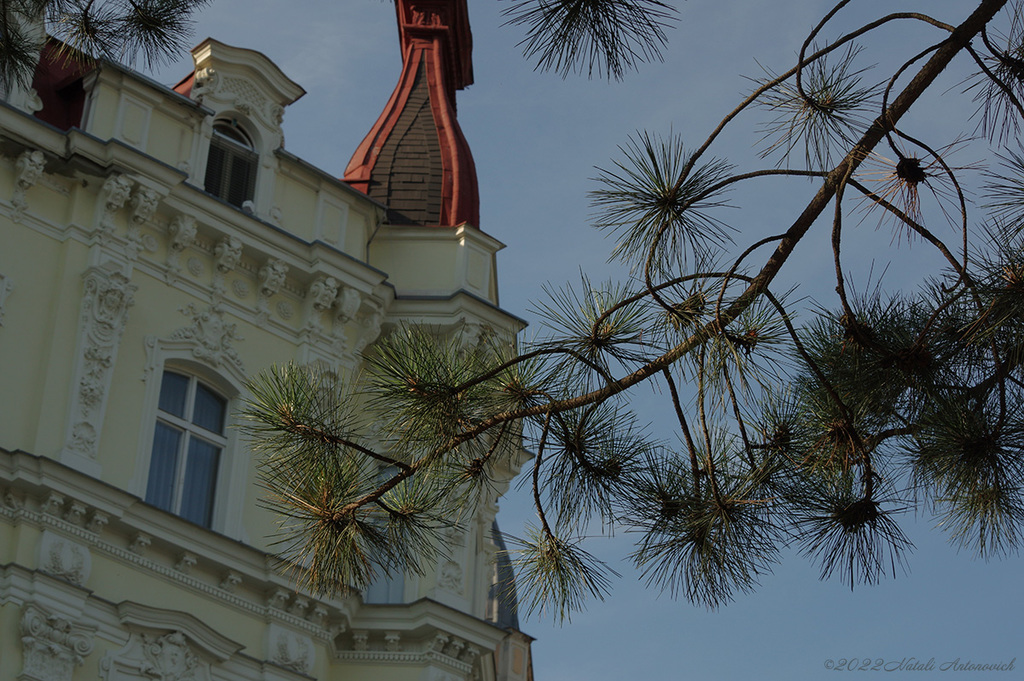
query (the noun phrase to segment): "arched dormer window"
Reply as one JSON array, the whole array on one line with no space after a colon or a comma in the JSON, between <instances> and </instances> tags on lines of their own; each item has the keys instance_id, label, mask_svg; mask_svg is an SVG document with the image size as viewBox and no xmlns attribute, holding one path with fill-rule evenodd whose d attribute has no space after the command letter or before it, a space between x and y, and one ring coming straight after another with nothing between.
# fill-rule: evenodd
<instances>
[{"instance_id":1,"label":"arched dormer window","mask_svg":"<svg viewBox=\"0 0 1024 681\"><path fill-rule=\"evenodd\" d=\"M241 208L244 202L253 199L254 195L259 158L251 137L232 119L230 120L219 120L214 123L207 163L204 187L207 192Z\"/></svg>"}]
</instances>

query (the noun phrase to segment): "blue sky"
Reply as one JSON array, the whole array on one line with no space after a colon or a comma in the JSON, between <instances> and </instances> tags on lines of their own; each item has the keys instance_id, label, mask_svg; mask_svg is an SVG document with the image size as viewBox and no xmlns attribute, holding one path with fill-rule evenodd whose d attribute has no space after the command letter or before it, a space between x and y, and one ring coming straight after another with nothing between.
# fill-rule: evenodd
<instances>
[{"instance_id":1,"label":"blue sky","mask_svg":"<svg viewBox=\"0 0 1024 681\"><path fill-rule=\"evenodd\" d=\"M499 256L502 306L531 321L531 301L542 297L541 286L577 280L581 268L595 280L626 274L606 261L610 243L589 226L586 194L597 166L606 167L636 130L679 135L695 146L740 99L764 65L778 72L791 66L802 39L832 3L798 0L755 2L679 1L680 21L671 34L665 62L646 65L619 84L535 73L519 54L515 29L501 27L499 0L470 0L476 84L459 94L459 118L475 157L481 188L481 228L509 246ZM917 547L909 559L909 572L854 591L837 581L821 582L813 565L791 553L757 591L714 613L644 588L620 557L628 552L628 534L597 542L592 549L623 573L611 597L561 626L540 618L525 622L523 628L536 638L534 664L538 681L720 678L831 679L825 661L847 658L882 660L889 668L908 658L999 663L1019 657L1018 669L1024 669L1021 562L1019 557L985 563L949 545L931 518L908 516L903 524ZM309 93L285 113L287 149L338 176L383 107L401 69L392 4L379 0L217 0L197 17L196 42L207 36L264 52ZM868 218L844 249L862 286L871 271L888 286L911 286L938 261L921 245L896 244ZM732 194L739 209L727 214L746 240L784 230L814 189L808 181L772 179ZM905 125L939 147L952 141L958 130L973 131L973 106L960 95L963 72L954 67ZM819 228L798 248L785 283L804 282L803 294L824 302L834 286L827 231ZM854 3L850 25L874 12L904 10L927 11L956 24L974 3L961 0L884 1ZM889 63L898 48L911 55L939 34L904 23L881 33L866 63ZM746 116L714 153L748 167L754 162L757 116ZM514 534L531 513L522 493L503 504L502 526ZM664 432L659 402L646 394L638 402L654 433ZM171 84L191 68L185 61L159 70L157 79ZM857 672L889 678L932 678L937 672ZM989 160L984 145L955 160L961 165ZM986 678L1014 678L1021 672L991 673ZM881 68L868 78L889 77Z\"/></svg>"}]
</instances>

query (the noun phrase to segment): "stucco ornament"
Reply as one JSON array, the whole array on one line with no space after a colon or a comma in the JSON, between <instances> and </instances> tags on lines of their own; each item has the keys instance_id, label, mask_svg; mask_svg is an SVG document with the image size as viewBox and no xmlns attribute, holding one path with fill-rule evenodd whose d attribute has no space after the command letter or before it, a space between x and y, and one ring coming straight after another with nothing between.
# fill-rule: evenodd
<instances>
[{"instance_id":1,"label":"stucco ornament","mask_svg":"<svg viewBox=\"0 0 1024 681\"><path fill-rule=\"evenodd\" d=\"M322 314L333 305L340 285L336 278L322 276L315 279L307 291L307 315L306 328L317 330L322 329Z\"/></svg>"},{"instance_id":2,"label":"stucco ornament","mask_svg":"<svg viewBox=\"0 0 1024 681\"><path fill-rule=\"evenodd\" d=\"M132 222L139 225L146 223L152 218L158 206L160 198L160 194L156 191L147 187L140 187L131 195L130 204L132 209L131 218Z\"/></svg>"},{"instance_id":3,"label":"stucco ornament","mask_svg":"<svg viewBox=\"0 0 1024 681\"><path fill-rule=\"evenodd\" d=\"M260 291L260 295L265 298L269 298L278 292L284 284L288 270L288 265L282 260L275 258L269 258L266 262L259 270L258 274Z\"/></svg>"},{"instance_id":4,"label":"stucco ornament","mask_svg":"<svg viewBox=\"0 0 1024 681\"><path fill-rule=\"evenodd\" d=\"M463 590L463 570L456 562L448 560L442 565L438 583L441 588L457 594L461 594Z\"/></svg>"},{"instance_id":5,"label":"stucco ornament","mask_svg":"<svg viewBox=\"0 0 1024 681\"><path fill-rule=\"evenodd\" d=\"M269 318L269 299L277 293L284 285L289 266L282 260L275 258L268 258L258 272L258 280L257 319L264 324Z\"/></svg>"},{"instance_id":6,"label":"stucco ornament","mask_svg":"<svg viewBox=\"0 0 1024 681\"><path fill-rule=\"evenodd\" d=\"M186 638L181 632L173 632L153 639L143 634L144 645L142 649L145 659L139 670L145 674L161 681L198 681L197 669L199 665L199 661L190 649Z\"/></svg>"},{"instance_id":7,"label":"stucco ornament","mask_svg":"<svg viewBox=\"0 0 1024 681\"><path fill-rule=\"evenodd\" d=\"M237 332L236 324L225 321L223 308L219 303L200 310L192 302L178 311L191 318L191 323L173 332L169 338L172 341L184 341L192 346L192 355L216 368L222 365L230 365L244 374L244 365L237 351L233 346L233 341L244 340Z\"/></svg>"},{"instance_id":8,"label":"stucco ornament","mask_svg":"<svg viewBox=\"0 0 1024 681\"><path fill-rule=\"evenodd\" d=\"M349 342L345 327L349 322L354 321L362 302L362 296L358 290L347 286L341 286L340 291L334 303L336 313L332 329L335 350L340 354L347 350Z\"/></svg>"},{"instance_id":9,"label":"stucco ornament","mask_svg":"<svg viewBox=\"0 0 1024 681\"><path fill-rule=\"evenodd\" d=\"M214 248L214 256L218 272L225 274L236 267L241 257L243 244L239 238L234 236L229 236L222 239Z\"/></svg>"},{"instance_id":10,"label":"stucco ornament","mask_svg":"<svg viewBox=\"0 0 1024 681\"><path fill-rule=\"evenodd\" d=\"M13 221L19 222L28 206L26 195L27 191L37 183L43 174L45 163L45 156L40 150L25 150L17 159L15 165L15 186L12 200L13 210L11 217Z\"/></svg>"},{"instance_id":11,"label":"stucco ornament","mask_svg":"<svg viewBox=\"0 0 1024 681\"><path fill-rule=\"evenodd\" d=\"M139 186L132 194L129 200L131 210L125 252L127 258L133 261L137 259L140 251L144 249L148 251L156 250L156 240L150 235L143 235L142 228L154 215L160 200L160 195L155 189Z\"/></svg>"},{"instance_id":12,"label":"stucco ornament","mask_svg":"<svg viewBox=\"0 0 1024 681\"><path fill-rule=\"evenodd\" d=\"M222 78L219 73L213 68L205 68L196 71L195 76L195 84L192 93L192 98L202 105L204 96L218 92Z\"/></svg>"},{"instance_id":13,"label":"stucco ornament","mask_svg":"<svg viewBox=\"0 0 1024 681\"><path fill-rule=\"evenodd\" d=\"M29 604L23 612L20 624L23 659L23 668L18 680L25 681L71 681L74 668L82 664L85 658L93 651L95 630L72 623L69 619L48 613L35 605Z\"/></svg>"},{"instance_id":14,"label":"stucco ornament","mask_svg":"<svg viewBox=\"0 0 1024 681\"><path fill-rule=\"evenodd\" d=\"M44 572L64 579L76 585L83 585L88 578L91 568L91 557L87 548L50 531L45 530L40 540L40 569Z\"/></svg>"},{"instance_id":15,"label":"stucco ornament","mask_svg":"<svg viewBox=\"0 0 1024 681\"><path fill-rule=\"evenodd\" d=\"M128 311L134 303L134 294L137 287L123 273L107 271L101 268L91 268L85 275L79 330L76 388L71 412L75 415L68 439L68 448L78 454L95 458L96 441L99 435L106 398L111 378L111 371L128 317Z\"/></svg>"},{"instance_id":16,"label":"stucco ornament","mask_svg":"<svg viewBox=\"0 0 1024 681\"><path fill-rule=\"evenodd\" d=\"M110 681L211 681L210 663L195 653L199 646L180 630L168 631L161 633L133 632L123 649L107 654L100 663L100 678Z\"/></svg>"},{"instance_id":17,"label":"stucco ornament","mask_svg":"<svg viewBox=\"0 0 1024 681\"><path fill-rule=\"evenodd\" d=\"M360 354L379 337L382 329L383 317L383 312L378 306L373 311L360 317L359 321L362 328L362 332L358 340L355 344L354 351L356 355Z\"/></svg>"},{"instance_id":18,"label":"stucco ornament","mask_svg":"<svg viewBox=\"0 0 1024 681\"><path fill-rule=\"evenodd\" d=\"M185 214L178 214L171 220L168 229L170 235L166 263L168 270L168 280L172 282L181 270L181 254L194 243L197 232L197 222L193 216Z\"/></svg>"},{"instance_id":19,"label":"stucco ornament","mask_svg":"<svg viewBox=\"0 0 1024 681\"><path fill-rule=\"evenodd\" d=\"M287 669L295 671L301 674L308 674L312 671L315 661L315 648L310 637L302 635L276 624L272 622L268 629L268 645L269 661Z\"/></svg>"},{"instance_id":20,"label":"stucco ornament","mask_svg":"<svg viewBox=\"0 0 1024 681\"><path fill-rule=\"evenodd\" d=\"M114 215L128 202L135 182L124 175L114 174L107 178L102 187L100 194L100 214L98 222L101 230L105 232L111 232L115 227L113 220Z\"/></svg>"}]
</instances>

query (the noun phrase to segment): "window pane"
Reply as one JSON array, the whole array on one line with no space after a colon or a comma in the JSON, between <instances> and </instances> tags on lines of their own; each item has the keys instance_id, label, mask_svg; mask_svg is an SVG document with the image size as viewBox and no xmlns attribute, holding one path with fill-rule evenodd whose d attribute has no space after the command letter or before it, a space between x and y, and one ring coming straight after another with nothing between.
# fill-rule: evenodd
<instances>
[{"instance_id":1,"label":"window pane","mask_svg":"<svg viewBox=\"0 0 1024 681\"><path fill-rule=\"evenodd\" d=\"M224 188L227 182L226 176L227 168L227 151L214 139L210 146L207 164L207 168L204 185L206 191L216 196L223 198Z\"/></svg>"},{"instance_id":2,"label":"window pane","mask_svg":"<svg viewBox=\"0 0 1024 681\"><path fill-rule=\"evenodd\" d=\"M159 409L180 417L185 417L185 403L189 381L189 377L166 371L163 374L159 402Z\"/></svg>"},{"instance_id":3,"label":"window pane","mask_svg":"<svg viewBox=\"0 0 1024 681\"><path fill-rule=\"evenodd\" d=\"M233 205L240 206L247 200L252 199L255 182L256 161L246 153L232 154L230 161L230 179L227 191L226 200Z\"/></svg>"},{"instance_id":4,"label":"window pane","mask_svg":"<svg viewBox=\"0 0 1024 681\"><path fill-rule=\"evenodd\" d=\"M156 427L145 501L164 510L173 511L173 498L176 482L180 443L182 436L181 432L163 423L158 421Z\"/></svg>"},{"instance_id":5,"label":"window pane","mask_svg":"<svg viewBox=\"0 0 1024 681\"><path fill-rule=\"evenodd\" d=\"M183 487L180 514L183 518L207 527L211 525L212 519L213 503L220 449L212 444L194 436L190 440Z\"/></svg>"},{"instance_id":6,"label":"window pane","mask_svg":"<svg viewBox=\"0 0 1024 681\"><path fill-rule=\"evenodd\" d=\"M196 393L192 422L201 427L216 433L222 433L223 431L226 401L203 385L198 383Z\"/></svg>"}]
</instances>

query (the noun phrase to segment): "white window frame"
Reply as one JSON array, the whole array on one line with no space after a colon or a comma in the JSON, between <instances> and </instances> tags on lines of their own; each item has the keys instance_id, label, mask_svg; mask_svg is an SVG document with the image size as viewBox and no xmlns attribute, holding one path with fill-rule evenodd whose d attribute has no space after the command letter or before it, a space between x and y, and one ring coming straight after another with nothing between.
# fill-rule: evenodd
<instances>
[{"instance_id":1,"label":"white window frame","mask_svg":"<svg viewBox=\"0 0 1024 681\"><path fill-rule=\"evenodd\" d=\"M221 474L222 462L229 444L225 432L229 415L230 401L217 390L194 374L168 367L161 374L161 392L168 375L179 376L187 382L185 392L182 416L163 410L158 406L154 432L158 425L162 424L178 432L181 436L177 444L174 480L170 482L170 508L163 509L185 518L183 502L187 473L191 459L191 443L195 438L215 447L217 451L210 510L208 523L197 523L205 527L212 527L217 501L217 484ZM200 386L220 400L223 411L221 418L221 432L211 431L196 423L192 419ZM148 497L149 488L152 481L152 465L147 480L147 502L151 503ZM151 456L157 445L154 437Z\"/></svg>"},{"instance_id":2,"label":"white window frame","mask_svg":"<svg viewBox=\"0 0 1024 681\"><path fill-rule=\"evenodd\" d=\"M245 387L248 377L239 369L230 363L223 363L216 368L195 359L193 344L186 340L176 340L148 337L146 341L147 359L143 379L146 383L143 405L144 418L139 432L137 466L128 490L144 501L146 495L158 413L160 389L164 370L193 376L227 400L227 410L224 430L226 443L221 453L215 491L213 514L210 529L237 540L248 542L244 529L243 513L250 474L250 453L237 429L232 427L233 414L240 402L245 400L248 394Z\"/></svg>"}]
</instances>

